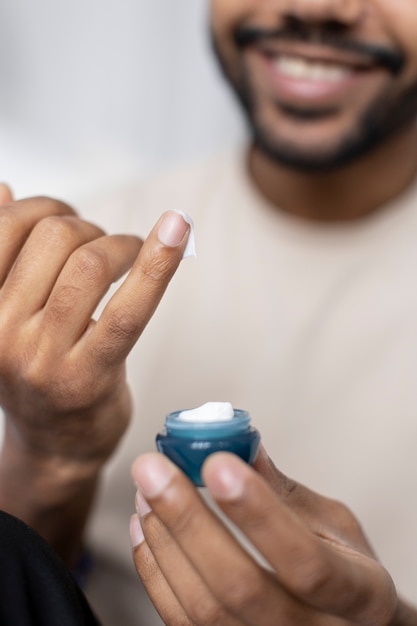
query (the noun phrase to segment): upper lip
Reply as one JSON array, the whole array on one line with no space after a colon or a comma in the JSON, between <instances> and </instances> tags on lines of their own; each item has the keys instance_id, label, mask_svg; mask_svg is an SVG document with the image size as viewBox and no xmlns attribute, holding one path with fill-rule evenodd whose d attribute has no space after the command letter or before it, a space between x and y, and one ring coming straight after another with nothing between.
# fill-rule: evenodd
<instances>
[{"instance_id":1,"label":"upper lip","mask_svg":"<svg viewBox=\"0 0 417 626\"><path fill-rule=\"evenodd\" d=\"M272 57L287 56L294 56L321 63L341 65L351 68L366 70L375 67L375 61L369 56L346 50L339 49L324 45L319 43L282 41L276 42L271 40L259 42L257 48L264 54Z\"/></svg>"}]
</instances>

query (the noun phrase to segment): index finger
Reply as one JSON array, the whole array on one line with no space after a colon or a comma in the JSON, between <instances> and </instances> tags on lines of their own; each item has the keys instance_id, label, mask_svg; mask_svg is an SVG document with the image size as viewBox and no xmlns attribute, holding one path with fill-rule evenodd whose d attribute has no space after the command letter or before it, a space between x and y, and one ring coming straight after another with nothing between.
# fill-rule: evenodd
<instances>
[{"instance_id":1,"label":"index finger","mask_svg":"<svg viewBox=\"0 0 417 626\"><path fill-rule=\"evenodd\" d=\"M145 241L136 260L124 282L107 304L88 338L91 348L100 351L100 358L111 364L116 364L124 360L150 320L183 257L191 227L184 215L174 211L167 211L158 221Z\"/></svg>"}]
</instances>

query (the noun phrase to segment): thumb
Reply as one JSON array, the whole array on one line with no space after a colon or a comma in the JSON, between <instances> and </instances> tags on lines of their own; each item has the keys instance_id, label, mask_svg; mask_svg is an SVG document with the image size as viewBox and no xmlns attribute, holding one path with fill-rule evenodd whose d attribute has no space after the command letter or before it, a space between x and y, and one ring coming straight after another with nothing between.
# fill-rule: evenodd
<instances>
[{"instance_id":1,"label":"thumb","mask_svg":"<svg viewBox=\"0 0 417 626\"><path fill-rule=\"evenodd\" d=\"M254 468L270 485L283 502L300 517L308 528L314 533L322 537L326 537L331 540L346 542L360 551L375 558L375 555L358 521L346 505L336 500L324 496L308 488L283 474L272 461L262 445L254 464Z\"/></svg>"},{"instance_id":2,"label":"thumb","mask_svg":"<svg viewBox=\"0 0 417 626\"><path fill-rule=\"evenodd\" d=\"M262 444L254 464L254 468L269 484L282 501L306 521L317 516L320 518L324 508L327 509L334 501L319 494L309 489L300 483L287 476L278 469L268 455Z\"/></svg>"}]
</instances>

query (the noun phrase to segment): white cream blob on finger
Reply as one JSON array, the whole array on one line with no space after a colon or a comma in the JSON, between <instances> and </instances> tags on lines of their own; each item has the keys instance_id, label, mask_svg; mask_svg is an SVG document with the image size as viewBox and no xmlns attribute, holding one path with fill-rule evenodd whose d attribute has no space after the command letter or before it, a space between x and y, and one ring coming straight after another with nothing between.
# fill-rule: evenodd
<instances>
[{"instance_id":1,"label":"white cream blob on finger","mask_svg":"<svg viewBox=\"0 0 417 626\"><path fill-rule=\"evenodd\" d=\"M186 213L184 211L173 209L176 213L180 214L183 218L190 226L190 231L188 239L184 253L182 258L184 259L190 257L197 257L196 253L195 234L194 226L192 218Z\"/></svg>"}]
</instances>

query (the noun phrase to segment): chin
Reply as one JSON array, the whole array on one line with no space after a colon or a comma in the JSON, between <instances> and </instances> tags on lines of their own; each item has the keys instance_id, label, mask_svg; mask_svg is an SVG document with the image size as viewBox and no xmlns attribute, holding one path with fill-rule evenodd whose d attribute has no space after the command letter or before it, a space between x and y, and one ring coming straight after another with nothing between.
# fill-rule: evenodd
<instances>
[{"instance_id":1,"label":"chin","mask_svg":"<svg viewBox=\"0 0 417 626\"><path fill-rule=\"evenodd\" d=\"M324 171L339 168L347 164L369 149L368 142L364 132L359 129L360 125L352 120L344 119L336 115L321 116L305 115L302 118L294 113L286 115L261 115L260 111L251 117L251 126L254 142L261 152L277 163L304 171Z\"/></svg>"},{"instance_id":2,"label":"chin","mask_svg":"<svg viewBox=\"0 0 417 626\"><path fill-rule=\"evenodd\" d=\"M359 157L362 151L354 148L354 145L349 149L346 147L325 145L323 142L302 143L286 140L271 140L270 136L266 136L262 134L254 134L253 138L254 144L262 154L263 154L271 161L277 164L302 172L323 172L335 170L347 165L354 160Z\"/></svg>"},{"instance_id":3,"label":"chin","mask_svg":"<svg viewBox=\"0 0 417 626\"><path fill-rule=\"evenodd\" d=\"M324 116L300 114L300 110L272 111L250 106L251 102L246 101L246 112L255 145L274 162L304 172L324 172L338 170L369 156L394 137L415 125L417 106L417 84L400 99L386 103L378 103L355 115L343 115L331 114Z\"/></svg>"},{"instance_id":4,"label":"chin","mask_svg":"<svg viewBox=\"0 0 417 626\"><path fill-rule=\"evenodd\" d=\"M385 134L368 132L362 128L362 132L351 129L332 128L327 124L318 123L313 126L305 123L291 127L285 121L281 121L277 129L272 129L271 125L252 124L252 135L255 146L273 162L303 172L328 172L340 169L365 156L375 150L386 137ZM285 134L278 131L281 127L286 129Z\"/></svg>"}]
</instances>

